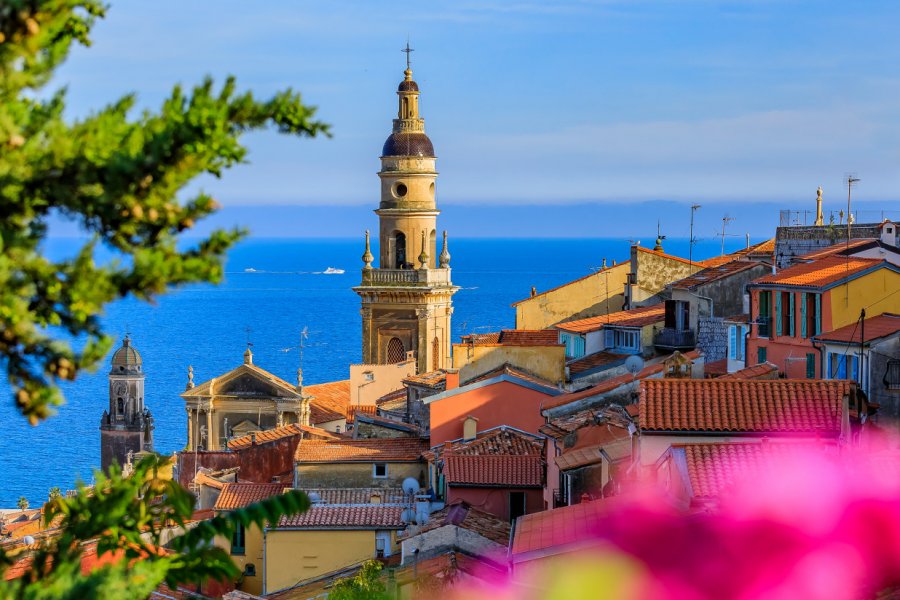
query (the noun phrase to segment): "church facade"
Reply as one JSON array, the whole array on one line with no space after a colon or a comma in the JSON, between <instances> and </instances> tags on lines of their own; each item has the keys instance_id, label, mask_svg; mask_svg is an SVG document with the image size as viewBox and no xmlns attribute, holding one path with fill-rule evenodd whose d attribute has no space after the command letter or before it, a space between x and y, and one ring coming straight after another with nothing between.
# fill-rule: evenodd
<instances>
[{"instance_id":1,"label":"church facade","mask_svg":"<svg viewBox=\"0 0 900 600\"><path fill-rule=\"evenodd\" d=\"M126 335L120 348L113 354L111 370L108 377L109 383L109 404L101 418L101 469L106 472L114 463L124 467L136 453L153 451L153 417L144 404L144 376L142 359L139 353L131 344L130 338Z\"/></svg>"},{"instance_id":2,"label":"church facade","mask_svg":"<svg viewBox=\"0 0 900 600\"><path fill-rule=\"evenodd\" d=\"M378 265L372 266L375 258L371 252L369 235L367 231L361 284L353 289L361 297L362 334L362 363L385 364L402 362L411 351L416 358L418 373L450 367L452 296L459 289L451 283L446 231L439 240L437 233L436 159L432 143L425 133L424 120L419 114L419 89L408 63L404 79L398 87L398 116L393 122L393 130L383 146L379 176L381 181L381 201L376 213L379 218L378 247Z\"/></svg>"}]
</instances>

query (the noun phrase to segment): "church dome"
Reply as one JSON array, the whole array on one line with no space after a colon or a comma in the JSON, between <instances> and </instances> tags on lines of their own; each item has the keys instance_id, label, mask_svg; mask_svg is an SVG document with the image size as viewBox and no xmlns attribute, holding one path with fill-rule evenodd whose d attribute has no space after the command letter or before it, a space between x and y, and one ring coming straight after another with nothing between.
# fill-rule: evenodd
<instances>
[{"instance_id":1,"label":"church dome","mask_svg":"<svg viewBox=\"0 0 900 600\"><path fill-rule=\"evenodd\" d=\"M142 365L142 358L136 349L131 346L130 338L126 336L121 347L114 353L112 360L113 367L124 367L128 368L139 367Z\"/></svg>"},{"instance_id":2,"label":"church dome","mask_svg":"<svg viewBox=\"0 0 900 600\"><path fill-rule=\"evenodd\" d=\"M398 91L402 92L406 92L413 91L418 92L419 90L418 86L416 82L410 79L411 80L405 80L400 83L398 87Z\"/></svg>"},{"instance_id":3,"label":"church dome","mask_svg":"<svg viewBox=\"0 0 900 600\"><path fill-rule=\"evenodd\" d=\"M387 139L383 147L382 156L394 156L435 157L432 143L426 134L422 133L414 132L412 133L392 133Z\"/></svg>"}]
</instances>

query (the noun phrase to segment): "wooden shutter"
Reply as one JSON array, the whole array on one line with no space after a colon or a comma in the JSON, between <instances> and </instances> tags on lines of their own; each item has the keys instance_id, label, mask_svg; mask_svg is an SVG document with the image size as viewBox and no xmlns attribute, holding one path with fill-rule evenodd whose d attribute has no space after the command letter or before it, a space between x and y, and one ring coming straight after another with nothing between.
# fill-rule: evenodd
<instances>
[{"instance_id":1,"label":"wooden shutter","mask_svg":"<svg viewBox=\"0 0 900 600\"><path fill-rule=\"evenodd\" d=\"M800 299L801 318L800 316L801 324L801 338L807 338L807 293L801 293Z\"/></svg>"},{"instance_id":2,"label":"wooden shutter","mask_svg":"<svg viewBox=\"0 0 900 600\"><path fill-rule=\"evenodd\" d=\"M782 311L782 305L781 300L782 296L781 292L775 292L775 322L776 328L775 332L776 336L780 336L783 334Z\"/></svg>"},{"instance_id":3,"label":"wooden shutter","mask_svg":"<svg viewBox=\"0 0 900 600\"><path fill-rule=\"evenodd\" d=\"M795 309L795 295L792 291L789 295L789 331L788 335L794 338L795 334L795 324L796 320Z\"/></svg>"},{"instance_id":4,"label":"wooden shutter","mask_svg":"<svg viewBox=\"0 0 900 600\"><path fill-rule=\"evenodd\" d=\"M806 377L809 379L815 379L815 353L808 353L806 356Z\"/></svg>"},{"instance_id":5,"label":"wooden shutter","mask_svg":"<svg viewBox=\"0 0 900 600\"><path fill-rule=\"evenodd\" d=\"M821 331L821 294L815 294L815 330L812 335L818 335Z\"/></svg>"}]
</instances>

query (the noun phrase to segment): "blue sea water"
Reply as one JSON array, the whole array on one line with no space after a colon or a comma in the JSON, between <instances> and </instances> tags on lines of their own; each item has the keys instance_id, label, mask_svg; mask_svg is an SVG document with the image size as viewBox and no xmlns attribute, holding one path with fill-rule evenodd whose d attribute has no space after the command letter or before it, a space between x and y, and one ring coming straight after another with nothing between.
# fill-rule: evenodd
<instances>
[{"instance_id":1,"label":"blue sea water","mask_svg":"<svg viewBox=\"0 0 900 600\"><path fill-rule=\"evenodd\" d=\"M360 280L362 240L249 239L232 250L228 258L225 281L220 286L196 285L177 289L149 304L129 298L110 306L102 319L108 332L121 336L127 329L144 360L146 403L155 416L155 449L168 453L182 448L186 441L186 412L179 394L185 389L188 365L193 365L197 384L240 365L249 335L256 364L292 382L300 358L296 349L302 328L310 330L302 362L306 384L348 378L348 365L361 360L359 298L350 288ZM461 288L454 298L453 340L465 333L486 331L515 326L511 303L527 297L532 286L542 291L586 274L601 264L603 257L621 262L629 257L628 239L450 239L452 279ZM46 499L50 487L72 488L77 479L90 482L92 470L99 465L99 421L107 402L108 361L94 374L85 374L64 387L66 402L54 417L32 428L16 411L8 387L0 387L0 507L12 507L22 495L35 506ZM47 252L53 257L69 256L82 242L73 239L54 239L48 244ZM695 260L719 254L718 241L699 241L693 249ZM687 257L688 240L666 240L666 252ZM321 275L328 266L347 270L343 275ZM726 252L740 247L738 242L730 243Z\"/></svg>"}]
</instances>

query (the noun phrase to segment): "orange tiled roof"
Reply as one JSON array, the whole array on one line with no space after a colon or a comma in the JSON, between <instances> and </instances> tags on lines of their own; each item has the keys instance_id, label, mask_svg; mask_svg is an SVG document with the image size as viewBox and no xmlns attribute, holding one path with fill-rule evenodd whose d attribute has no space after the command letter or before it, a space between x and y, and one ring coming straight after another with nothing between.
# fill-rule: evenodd
<instances>
[{"instance_id":1,"label":"orange tiled roof","mask_svg":"<svg viewBox=\"0 0 900 600\"><path fill-rule=\"evenodd\" d=\"M466 529L504 546L509 545L510 523L491 514L473 507L467 502L458 500L431 514L428 523L419 529L409 537L413 537L434 529L449 525L453 525Z\"/></svg>"},{"instance_id":2,"label":"orange tiled roof","mask_svg":"<svg viewBox=\"0 0 900 600\"><path fill-rule=\"evenodd\" d=\"M362 529L402 529L406 526L400 517L405 507L379 504L351 506L313 506L303 513L282 517L278 524L278 528L323 529L349 530Z\"/></svg>"},{"instance_id":3,"label":"orange tiled roof","mask_svg":"<svg viewBox=\"0 0 900 600\"><path fill-rule=\"evenodd\" d=\"M863 327L856 323L817 335L815 339L847 343L860 343L863 328L865 331L865 343L900 332L900 315L889 313L883 314L865 319Z\"/></svg>"},{"instance_id":4,"label":"orange tiled roof","mask_svg":"<svg viewBox=\"0 0 900 600\"><path fill-rule=\"evenodd\" d=\"M812 452L821 453L825 447L813 444L766 442L755 442L751 443L723 443L676 445L671 448L673 452L684 451L687 473L694 497L705 498L716 497L740 480L760 476L768 470L784 464L786 459L801 457L805 453Z\"/></svg>"},{"instance_id":5,"label":"orange tiled roof","mask_svg":"<svg viewBox=\"0 0 900 600\"><path fill-rule=\"evenodd\" d=\"M724 380L720 378L700 380L678 379L648 379L641 382L640 415L640 429L645 432L676 432L683 431L706 432L804 433L810 434L837 435L841 430L842 408L843 397L850 393L850 382L839 380Z\"/></svg>"},{"instance_id":6,"label":"orange tiled roof","mask_svg":"<svg viewBox=\"0 0 900 600\"><path fill-rule=\"evenodd\" d=\"M752 255L773 255L775 248L775 237L770 239L725 255L709 258L698 263L705 267L712 267L717 266Z\"/></svg>"},{"instance_id":7,"label":"orange tiled roof","mask_svg":"<svg viewBox=\"0 0 900 600\"><path fill-rule=\"evenodd\" d=\"M220 480L210 476L202 470L197 472L194 478L194 483L197 485L202 485L220 490L224 489L225 485L230 482L220 481Z\"/></svg>"},{"instance_id":8,"label":"orange tiled roof","mask_svg":"<svg viewBox=\"0 0 900 600\"><path fill-rule=\"evenodd\" d=\"M352 423L356 414L373 416L377 414L377 405L363 405L359 406L349 405L347 411L347 422Z\"/></svg>"},{"instance_id":9,"label":"orange tiled roof","mask_svg":"<svg viewBox=\"0 0 900 600\"><path fill-rule=\"evenodd\" d=\"M600 351L572 361L567 364L570 375L575 375L589 370L619 362L623 363L630 356L626 354L621 354L605 351Z\"/></svg>"},{"instance_id":10,"label":"orange tiled roof","mask_svg":"<svg viewBox=\"0 0 900 600\"><path fill-rule=\"evenodd\" d=\"M538 551L546 551L552 548L564 548L570 545L595 539L596 534L611 511L623 501L620 497L615 496L607 499L583 502L578 504L524 515L516 521L510 552L514 560L517 555Z\"/></svg>"},{"instance_id":11,"label":"orange tiled roof","mask_svg":"<svg viewBox=\"0 0 900 600\"><path fill-rule=\"evenodd\" d=\"M462 343L478 345L536 346L560 346L557 333L554 329L532 330L503 329L499 332L462 335Z\"/></svg>"},{"instance_id":12,"label":"orange tiled roof","mask_svg":"<svg viewBox=\"0 0 900 600\"><path fill-rule=\"evenodd\" d=\"M350 379L307 386L303 387L305 393L313 397L310 403L310 423L317 424L346 418L350 401Z\"/></svg>"},{"instance_id":13,"label":"orange tiled roof","mask_svg":"<svg viewBox=\"0 0 900 600\"><path fill-rule=\"evenodd\" d=\"M765 379L774 379L778 377L778 367L771 363L766 362L755 365L721 376L718 380L742 380Z\"/></svg>"},{"instance_id":14,"label":"orange tiled roof","mask_svg":"<svg viewBox=\"0 0 900 600\"><path fill-rule=\"evenodd\" d=\"M568 332L583 333L601 330L606 325L622 327L641 327L659 322L664 320L664 305L658 304L650 306L641 307L593 317L560 323L554 326L559 329Z\"/></svg>"},{"instance_id":15,"label":"orange tiled roof","mask_svg":"<svg viewBox=\"0 0 900 600\"><path fill-rule=\"evenodd\" d=\"M441 444L438 449L459 455L480 455L484 454L501 455L540 455L543 451L544 443L541 438L506 426L502 426L481 432L473 440L458 440Z\"/></svg>"},{"instance_id":16,"label":"orange tiled roof","mask_svg":"<svg viewBox=\"0 0 900 600\"><path fill-rule=\"evenodd\" d=\"M628 429L608 424L601 425L591 425L577 429L577 442L554 459L561 471L597 463L601 460L600 450L615 447L618 451L611 454L620 455L630 455L631 441L631 436Z\"/></svg>"},{"instance_id":17,"label":"orange tiled roof","mask_svg":"<svg viewBox=\"0 0 900 600\"><path fill-rule=\"evenodd\" d=\"M294 423L287 425L271 429L254 432L257 445L271 442L288 437L305 434L309 437L323 439L340 439L341 436L320 428L302 425ZM252 435L248 434L228 441L228 448L232 450L238 450L251 446L252 439Z\"/></svg>"},{"instance_id":18,"label":"orange tiled roof","mask_svg":"<svg viewBox=\"0 0 900 600\"><path fill-rule=\"evenodd\" d=\"M728 373L728 358L724 358L716 361L707 362L704 367L704 373L706 377L714 376L712 377L722 376Z\"/></svg>"},{"instance_id":19,"label":"orange tiled roof","mask_svg":"<svg viewBox=\"0 0 900 600\"><path fill-rule=\"evenodd\" d=\"M408 501L401 488L305 488L301 490L308 495L317 494L318 502L325 505L367 505L372 504L372 496L377 495L381 497L381 504L400 504Z\"/></svg>"},{"instance_id":20,"label":"orange tiled roof","mask_svg":"<svg viewBox=\"0 0 900 600\"><path fill-rule=\"evenodd\" d=\"M444 458L444 466L443 471L448 485L487 487L543 487L543 460L541 455L460 455L449 453Z\"/></svg>"},{"instance_id":21,"label":"orange tiled roof","mask_svg":"<svg viewBox=\"0 0 900 600\"><path fill-rule=\"evenodd\" d=\"M284 493L285 488L285 484L275 483L260 484L258 483L227 483L218 498L213 510L231 510L245 507L249 505L267 498Z\"/></svg>"},{"instance_id":22,"label":"orange tiled roof","mask_svg":"<svg viewBox=\"0 0 900 600\"><path fill-rule=\"evenodd\" d=\"M672 284L673 289L685 289L690 290L709 283L721 280L763 264L757 261L741 260L734 260L715 266L710 266Z\"/></svg>"},{"instance_id":23,"label":"orange tiled roof","mask_svg":"<svg viewBox=\"0 0 900 600\"><path fill-rule=\"evenodd\" d=\"M752 285L759 285L772 284L782 286L820 287L839 282L858 273L881 264L887 265L886 261L878 259L850 258L831 256L807 263L800 263L782 270L775 274L765 276L753 281Z\"/></svg>"},{"instance_id":24,"label":"orange tiled roof","mask_svg":"<svg viewBox=\"0 0 900 600\"><path fill-rule=\"evenodd\" d=\"M418 385L423 385L434 388L437 387L443 388L445 384L446 380L447 371L443 369L439 369L422 374L415 374L407 377L402 381L405 383L410 383Z\"/></svg>"},{"instance_id":25,"label":"orange tiled roof","mask_svg":"<svg viewBox=\"0 0 900 600\"><path fill-rule=\"evenodd\" d=\"M364 439L333 441L302 440L295 451L295 461L308 463L377 462L414 462L418 460L424 451L428 449L428 441L417 438L387 438L383 439Z\"/></svg>"}]
</instances>

